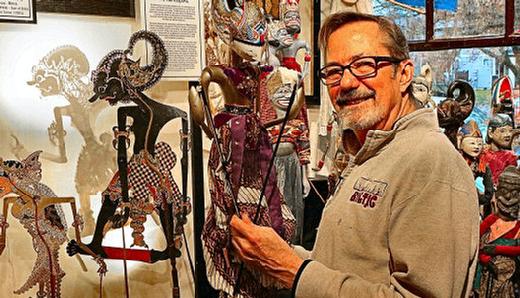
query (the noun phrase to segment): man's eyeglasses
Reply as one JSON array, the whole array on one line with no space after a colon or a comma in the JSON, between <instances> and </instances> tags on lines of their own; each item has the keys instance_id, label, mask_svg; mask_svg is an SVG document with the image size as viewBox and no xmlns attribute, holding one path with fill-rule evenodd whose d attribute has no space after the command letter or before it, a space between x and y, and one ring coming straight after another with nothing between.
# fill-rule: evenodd
<instances>
[{"instance_id":1,"label":"man's eyeglasses","mask_svg":"<svg viewBox=\"0 0 520 298\"><path fill-rule=\"evenodd\" d=\"M384 56L367 56L356 59L349 64L344 66L340 65L329 65L322 68L319 73L321 80L324 84L329 86L338 84L342 78L346 68L352 73L352 75L359 79L374 77L377 75L378 66L380 62L389 62L392 64L397 64L404 60L392 57Z\"/></svg>"}]
</instances>

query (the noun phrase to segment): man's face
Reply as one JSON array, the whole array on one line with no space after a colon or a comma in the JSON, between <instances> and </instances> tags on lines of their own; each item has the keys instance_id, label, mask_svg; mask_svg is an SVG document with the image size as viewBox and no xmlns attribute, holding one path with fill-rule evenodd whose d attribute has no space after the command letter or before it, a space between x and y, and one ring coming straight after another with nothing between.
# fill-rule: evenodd
<instances>
[{"instance_id":1,"label":"man's face","mask_svg":"<svg viewBox=\"0 0 520 298\"><path fill-rule=\"evenodd\" d=\"M478 137L464 137L461 142L461 148L463 152L470 156L474 158L478 157L482 151L483 145L483 143L482 138Z\"/></svg>"},{"instance_id":2,"label":"man's face","mask_svg":"<svg viewBox=\"0 0 520 298\"><path fill-rule=\"evenodd\" d=\"M329 86L329 93L333 105L343 123L343 129L349 128L355 130L382 129L391 114L398 115L401 98L401 65L396 69L394 65L386 62L382 62L378 64L377 75L369 78L359 79L353 76L349 70L345 70L342 78L338 84ZM335 64L344 66L352 62L356 58L368 56L390 56L390 52L381 42L386 39L386 35L381 32L377 23L369 21L360 21L344 25L332 33L329 37L326 51L327 55L326 64L331 65Z\"/></svg>"},{"instance_id":3,"label":"man's face","mask_svg":"<svg viewBox=\"0 0 520 298\"><path fill-rule=\"evenodd\" d=\"M495 131L489 130L489 136L493 143L499 148L503 150L507 150L511 149L512 134L513 128L512 130L512 126L507 125L505 126L499 127L495 129L493 130Z\"/></svg>"}]
</instances>

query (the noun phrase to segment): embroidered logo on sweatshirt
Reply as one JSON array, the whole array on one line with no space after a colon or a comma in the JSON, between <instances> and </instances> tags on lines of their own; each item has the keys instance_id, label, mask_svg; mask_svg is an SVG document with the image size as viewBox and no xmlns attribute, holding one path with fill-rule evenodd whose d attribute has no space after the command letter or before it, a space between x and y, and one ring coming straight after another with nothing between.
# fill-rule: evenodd
<instances>
[{"instance_id":1,"label":"embroidered logo on sweatshirt","mask_svg":"<svg viewBox=\"0 0 520 298\"><path fill-rule=\"evenodd\" d=\"M383 196L386 191L388 184L385 182L380 181L371 179L364 177L360 177L356 182L353 187L355 191L351 197L350 196L350 201L361 205L365 208L372 208L376 207L377 200Z\"/></svg>"}]
</instances>

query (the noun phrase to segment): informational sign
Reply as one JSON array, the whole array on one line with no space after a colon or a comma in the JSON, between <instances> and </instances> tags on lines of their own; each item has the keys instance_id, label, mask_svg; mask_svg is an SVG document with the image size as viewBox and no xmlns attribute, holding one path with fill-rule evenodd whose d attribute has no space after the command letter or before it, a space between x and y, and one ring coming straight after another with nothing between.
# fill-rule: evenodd
<instances>
[{"instance_id":1,"label":"informational sign","mask_svg":"<svg viewBox=\"0 0 520 298\"><path fill-rule=\"evenodd\" d=\"M36 13L34 0L0 0L0 22L11 22L32 23L36 23Z\"/></svg>"},{"instance_id":2,"label":"informational sign","mask_svg":"<svg viewBox=\"0 0 520 298\"><path fill-rule=\"evenodd\" d=\"M204 66L203 35L203 31L202 0L144 0L144 21L145 29L153 32L160 36L164 42L169 55L168 65L163 77L176 80L198 80Z\"/></svg>"}]
</instances>

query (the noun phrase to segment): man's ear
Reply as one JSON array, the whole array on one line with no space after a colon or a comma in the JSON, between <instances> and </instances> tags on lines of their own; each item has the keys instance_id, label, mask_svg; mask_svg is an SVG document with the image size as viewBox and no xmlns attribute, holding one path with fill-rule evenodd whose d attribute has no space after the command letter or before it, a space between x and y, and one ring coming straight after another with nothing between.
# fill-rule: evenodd
<instances>
[{"instance_id":1,"label":"man's ear","mask_svg":"<svg viewBox=\"0 0 520 298\"><path fill-rule=\"evenodd\" d=\"M402 93L406 92L406 91L408 87L411 83L413 79L414 75L414 66L413 62L409 59L408 59L401 62L401 66L402 66L401 70L400 83L400 90Z\"/></svg>"}]
</instances>

